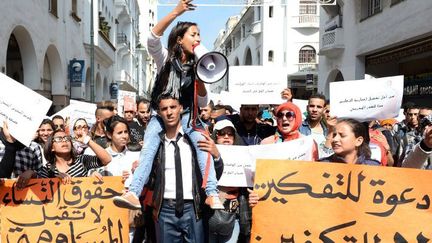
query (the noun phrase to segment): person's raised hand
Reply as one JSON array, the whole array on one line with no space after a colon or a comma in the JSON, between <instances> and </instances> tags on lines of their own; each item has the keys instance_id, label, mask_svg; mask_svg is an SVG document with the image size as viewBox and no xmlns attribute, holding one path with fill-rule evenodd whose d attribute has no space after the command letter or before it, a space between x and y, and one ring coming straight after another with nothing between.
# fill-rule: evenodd
<instances>
[{"instance_id":1,"label":"person's raised hand","mask_svg":"<svg viewBox=\"0 0 432 243\"><path fill-rule=\"evenodd\" d=\"M95 171L91 173L91 177L93 177L99 180L99 181L103 181L103 177L102 174L101 174L97 171Z\"/></svg>"},{"instance_id":2,"label":"person's raised hand","mask_svg":"<svg viewBox=\"0 0 432 243\"><path fill-rule=\"evenodd\" d=\"M192 1L194 0L179 0L178 4L177 5L173 11L179 16L180 15L187 11L190 11L195 10L196 6L197 5L192 4Z\"/></svg>"},{"instance_id":3,"label":"person's raised hand","mask_svg":"<svg viewBox=\"0 0 432 243\"><path fill-rule=\"evenodd\" d=\"M69 184L71 181L72 177L68 174L63 172L59 172L57 177L60 178L63 184Z\"/></svg>"},{"instance_id":4,"label":"person's raised hand","mask_svg":"<svg viewBox=\"0 0 432 243\"><path fill-rule=\"evenodd\" d=\"M20 190L24 189L27 185L29 181L29 180L35 176L35 172L32 170L27 170L18 176L16 183L17 189Z\"/></svg>"},{"instance_id":5,"label":"person's raised hand","mask_svg":"<svg viewBox=\"0 0 432 243\"><path fill-rule=\"evenodd\" d=\"M327 119L326 120L327 127L329 131L333 131L333 130L335 127L337 123L337 117L335 116L331 116Z\"/></svg>"},{"instance_id":6,"label":"person's raised hand","mask_svg":"<svg viewBox=\"0 0 432 243\"><path fill-rule=\"evenodd\" d=\"M424 132L424 142L427 147L431 149L432 149L432 125L428 126L427 126Z\"/></svg>"},{"instance_id":7,"label":"person's raised hand","mask_svg":"<svg viewBox=\"0 0 432 243\"><path fill-rule=\"evenodd\" d=\"M220 154L217 148L215 143L208 134L204 134L204 133L202 134L205 139L203 140L198 141L198 147L203 151L208 152L215 158L219 158L220 156Z\"/></svg>"},{"instance_id":8,"label":"person's raised hand","mask_svg":"<svg viewBox=\"0 0 432 243\"><path fill-rule=\"evenodd\" d=\"M7 142L12 143L14 143L16 140L10 133L8 126L8 124L6 120L4 120L3 123L3 133L7 141Z\"/></svg>"}]
</instances>

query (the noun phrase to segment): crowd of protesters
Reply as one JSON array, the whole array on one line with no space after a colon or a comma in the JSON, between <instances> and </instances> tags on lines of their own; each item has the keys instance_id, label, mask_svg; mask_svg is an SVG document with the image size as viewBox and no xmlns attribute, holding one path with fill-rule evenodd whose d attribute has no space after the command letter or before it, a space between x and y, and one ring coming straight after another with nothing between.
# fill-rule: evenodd
<instances>
[{"instance_id":1,"label":"crowd of protesters","mask_svg":"<svg viewBox=\"0 0 432 243\"><path fill-rule=\"evenodd\" d=\"M278 106L241 105L239 111L230 112L230 107L212 102L200 109L199 117L207 132L197 144L198 148L212 156L217 180L221 177L223 170L223 159L216 144L244 146L285 142L311 135L315 142L312 149L314 161L431 169L432 155L432 109L427 107L419 107L412 103L403 104L405 119L399 122L392 118L378 121L360 122L353 119L339 119L328 115L329 106L326 97L318 94L310 96L306 109L306 118L302 120L302 115L299 107L289 101ZM60 177L65 184L73 177L93 176L100 178L104 176L122 176L126 190L130 184L139 163L139 153L141 149L149 120L154 116L162 116L164 129L168 128L174 118L171 111L161 110L159 103L153 115L147 99L138 99L132 111L125 112L123 117L116 114L116 104L111 102L99 102L95 114L95 123L91 128L83 117L74 121L58 116L42 121L30 145L25 147L9 133L8 125L4 123L0 133L1 177L6 178L17 178L17 188L24 188L31 178L45 178ZM258 202L258 195L248 188L218 186L218 195L224 209L213 209L204 203L205 197L195 205L201 208L195 220L202 221L201 233L193 232L200 237L190 237L195 242L249 242L251 226L251 210ZM140 195L140 222L132 225L131 242L159 242L158 217L163 211L155 213L151 198L145 202L150 183L146 183L146 188ZM137 126L141 135L132 143L131 126ZM159 183L155 175L148 180L154 183ZM192 156L196 156L195 146L191 146ZM179 112L177 116L180 122L183 113ZM162 204L168 200L161 195ZM132 118L126 118L127 113L132 113ZM205 195L204 190L198 186L201 194ZM171 100L178 101L175 97L167 96ZM175 196L170 202L176 204ZM198 175L202 181L202 176L198 169ZM69 130L70 122L74 123Z\"/></svg>"}]
</instances>

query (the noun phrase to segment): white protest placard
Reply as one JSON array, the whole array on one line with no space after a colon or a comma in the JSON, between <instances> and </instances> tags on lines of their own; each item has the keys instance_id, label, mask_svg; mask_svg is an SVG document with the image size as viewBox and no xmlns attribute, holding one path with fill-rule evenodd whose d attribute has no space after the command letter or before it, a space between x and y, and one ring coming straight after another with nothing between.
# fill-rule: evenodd
<instances>
[{"instance_id":1,"label":"white protest placard","mask_svg":"<svg viewBox=\"0 0 432 243\"><path fill-rule=\"evenodd\" d=\"M302 119L303 121L306 117L307 111L308 100L297 99L293 99L292 102L296 105L297 105L300 110L302 114Z\"/></svg>"},{"instance_id":2,"label":"white protest placard","mask_svg":"<svg viewBox=\"0 0 432 243\"><path fill-rule=\"evenodd\" d=\"M286 87L287 83L287 77L286 68L280 67L256 66L232 66L229 70L229 92L235 100L241 104L280 104L284 102L281 98L280 92Z\"/></svg>"},{"instance_id":3,"label":"white protest placard","mask_svg":"<svg viewBox=\"0 0 432 243\"><path fill-rule=\"evenodd\" d=\"M398 116L395 118L398 122L402 122L405 118L404 111L405 110L401 109L400 108Z\"/></svg>"},{"instance_id":4,"label":"white protest placard","mask_svg":"<svg viewBox=\"0 0 432 243\"><path fill-rule=\"evenodd\" d=\"M0 126L3 126L3 121L7 120L9 129L12 135L19 141L25 145L29 146L40 124L45 117L52 103L52 101L35 92L27 87L1 73L0 74Z\"/></svg>"},{"instance_id":5,"label":"white protest placard","mask_svg":"<svg viewBox=\"0 0 432 243\"><path fill-rule=\"evenodd\" d=\"M245 187L253 184L252 175L256 168L252 168L254 163L252 155L249 151L249 146L222 145L217 145L219 151L223 160L224 166L223 173L221 177L218 182L218 185L223 186Z\"/></svg>"},{"instance_id":6,"label":"white protest placard","mask_svg":"<svg viewBox=\"0 0 432 243\"><path fill-rule=\"evenodd\" d=\"M68 116L70 121L69 127L70 125L70 131L73 131L73 125L78 118L84 118L89 126L91 127L92 125L96 123L95 113L96 109L96 104L75 100L70 100L70 105L64 108L52 116L53 118L56 114L62 116L65 120Z\"/></svg>"},{"instance_id":7,"label":"white protest placard","mask_svg":"<svg viewBox=\"0 0 432 243\"><path fill-rule=\"evenodd\" d=\"M331 115L340 118L352 118L361 121L366 121L391 118L397 117L402 103L404 76L394 76L388 77L365 80L334 82L330 83L330 93Z\"/></svg>"},{"instance_id":8,"label":"white protest placard","mask_svg":"<svg viewBox=\"0 0 432 243\"><path fill-rule=\"evenodd\" d=\"M70 105L73 105L74 109L74 118L75 120L78 118L85 118L88 124L92 124L96 123L95 113L97 106L96 104L92 103L75 100L70 100ZM70 120L73 121L75 121L74 120Z\"/></svg>"},{"instance_id":9,"label":"white protest placard","mask_svg":"<svg viewBox=\"0 0 432 243\"><path fill-rule=\"evenodd\" d=\"M222 176L217 184L221 186L244 187L252 187L255 168L256 159L267 159L290 160L312 161L313 155L312 157L313 151L312 150L314 141L312 137L308 136L287 142L264 145L242 146L217 145L218 148L224 163L224 168Z\"/></svg>"}]
</instances>

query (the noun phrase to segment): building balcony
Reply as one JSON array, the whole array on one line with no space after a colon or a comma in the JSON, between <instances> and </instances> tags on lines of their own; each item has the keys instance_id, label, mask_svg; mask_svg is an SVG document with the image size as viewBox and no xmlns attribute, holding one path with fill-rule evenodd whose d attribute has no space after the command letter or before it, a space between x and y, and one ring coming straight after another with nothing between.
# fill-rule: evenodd
<instances>
[{"instance_id":1,"label":"building balcony","mask_svg":"<svg viewBox=\"0 0 432 243\"><path fill-rule=\"evenodd\" d=\"M303 72L305 73L309 73L317 71L318 67L318 64L316 63L300 63L296 64L298 67L298 72L303 73Z\"/></svg>"},{"instance_id":2,"label":"building balcony","mask_svg":"<svg viewBox=\"0 0 432 243\"><path fill-rule=\"evenodd\" d=\"M116 72L115 80L123 87L123 91L124 90L135 92L138 90L138 82L134 79L131 76L126 70L122 69L117 71Z\"/></svg>"},{"instance_id":3,"label":"building balcony","mask_svg":"<svg viewBox=\"0 0 432 243\"><path fill-rule=\"evenodd\" d=\"M99 30L97 33L98 33L98 38L95 38L94 48L94 52L96 60L97 61L101 63L104 67L108 67L112 65L114 62L116 49L109 40L104 33ZM91 51L92 47L91 47L90 43L84 43L84 46L87 53L91 53Z\"/></svg>"},{"instance_id":4,"label":"building balcony","mask_svg":"<svg viewBox=\"0 0 432 243\"><path fill-rule=\"evenodd\" d=\"M252 23L251 30L252 35L257 35L261 33L262 31L262 21L260 20L258 21L256 21Z\"/></svg>"},{"instance_id":5,"label":"building balcony","mask_svg":"<svg viewBox=\"0 0 432 243\"><path fill-rule=\"evenodd\" d=\"M318 73L318 63L298 63L292 65L297 66L297 70L292 73L290 73L288 74L289 78L294 79L306 79L306 75L310 74L317 75Z\"/></svg>"},{"instance_id":6,"label":"building balcony","mask_svg":"<svg viewBox=\"0 0 432 243\"><path fill-rule=\"evenodd\" d=\"M292 28L319 28L319 16L314 14L310 14L312 15L304 15L294 16L293 15L291 24Z\"/></svg>"},{"instance_id":7,"label":"building balcony","mask_svg":"<svg viewBox=\"0 0 432 243\"><path fill-rule=\"evenodd\" d=\"M122 33L117 33L117 47L118 51L122 53L130 51L131 49L130 41L128 41L128 38L126 34Z\"/></svg>"},{"instance_id":8,"label":"building balcony","mask_svg":"<svg viewBox=\"0 0 432 243\"><path fill-rule=\"evenodd\" d=\"M345 48L344 45L344 29L342 28L336 28L336 29L329 31L325 32L321 37L321 48L319 52L319 55L324 55L330 57L335 57L341 54Z\"/></svg>"}]
</instances>

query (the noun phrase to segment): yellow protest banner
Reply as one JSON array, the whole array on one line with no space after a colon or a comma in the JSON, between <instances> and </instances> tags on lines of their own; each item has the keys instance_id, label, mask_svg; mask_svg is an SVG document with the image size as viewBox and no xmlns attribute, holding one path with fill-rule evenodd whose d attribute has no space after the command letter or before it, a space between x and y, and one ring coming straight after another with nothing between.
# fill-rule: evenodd
<instances>
[{"instance_id":1,"label":"yellow protest banner","mask_svg":"<svg viewBox=\"0 0 432 243\"><path fill-rule=\"evenodd\" d=\"M125 242L129 242L128 234L129 230L127 210L117 208L112 201L113 196L121 195L123 188L121 177L104 177L102 182L90 177L88 178L72 178L72 183L64 185L58 178L46 179L32 179L24 190L18 190L15 186L15 180L6 180L5 184L0 188L1 212L1 242Z\"/></svg>"},{"instance_id":2,"label":"yellow protest banner","mask_svg":"<svg viewBox=\"0 0 432 243\"><path fill-rule=\"evenodd\" d=\"M362 165L351 165L334 163L268 160L257 160L254 190L258 192L260 199L259 203L253 209L252 229L251 242L399 242L426 242L432 238L432 229L429 225L432 221L432 209L430 204L432 175L430 171Z\"/></svg>"}]
</instances>

